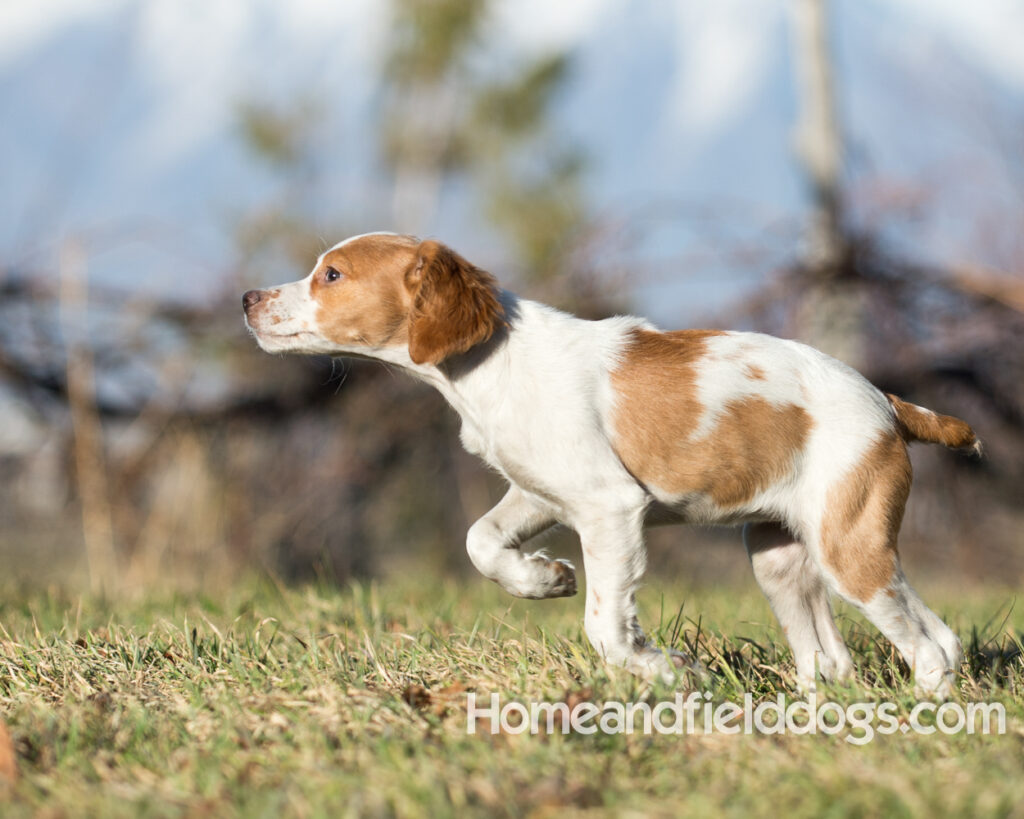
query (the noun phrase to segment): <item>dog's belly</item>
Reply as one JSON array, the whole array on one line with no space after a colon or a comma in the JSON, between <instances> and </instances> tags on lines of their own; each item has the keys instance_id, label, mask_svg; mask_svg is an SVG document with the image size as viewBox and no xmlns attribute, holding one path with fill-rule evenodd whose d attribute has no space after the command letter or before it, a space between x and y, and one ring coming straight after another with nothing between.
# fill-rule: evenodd
<instances>
[{"instance_id":1,"label":"dog's belly","mask_svg":"<svg viewBox=\"0 0 1024 819\"><path fill-rule=\"evenodd\" d=\"M737 525L749 523L775 521L778 517L758 510L735 509L726 510L716 507L705 498L691 497L673 502L655 501L649 506L644 519L644 526L648 528L667 525L692 524Z\"/></svg>"}]
</instances>

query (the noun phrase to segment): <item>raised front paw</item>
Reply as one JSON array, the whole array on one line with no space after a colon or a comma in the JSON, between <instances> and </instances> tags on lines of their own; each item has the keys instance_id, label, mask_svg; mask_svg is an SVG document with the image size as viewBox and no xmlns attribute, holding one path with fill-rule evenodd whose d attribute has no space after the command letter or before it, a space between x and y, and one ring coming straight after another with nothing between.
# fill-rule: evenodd
<instances>
[{"instance_id":1,"label":"raised front paw","mask_svg":"<svg viewBox=\"0 0 1024 819\"><path fill-rule=\"evenodd\" d=\"M572 563L564 559L551 559L541 552L526 555L523 566L527 569L523 584L514 593L522 597L534 599L556 598L572 596L577 593L577 585L575 568Z\"/></svg>"}]
</instances>

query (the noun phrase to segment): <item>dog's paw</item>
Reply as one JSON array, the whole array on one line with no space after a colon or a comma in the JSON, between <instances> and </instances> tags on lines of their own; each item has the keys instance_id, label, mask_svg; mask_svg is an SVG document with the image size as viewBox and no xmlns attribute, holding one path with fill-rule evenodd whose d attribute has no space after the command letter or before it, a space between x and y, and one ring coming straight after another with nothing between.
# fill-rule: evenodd
<instances>
[{"instance_id":1,"label":"dog's paw","mask_svg":"<svg viewBox=\"0 0 1024 819\"><path fill-rule=\"evenodd\" d=\"M943 672L935 671L930 674L916 673L913 693L916 699L926 701L943 702L953 698L956 690L956 674L951 669L947 669Z\"/></svg>"},{"instance_id":2,"label":"dog's paw","mask_svg":"<svg viewBox=\"0 0 1024 819\"><path fill-rule=\"evenodd\" d=\"M552 559L539 552L526 556L524 564L530 568L528 582L519 591L519 596L534 599L556 598L574 596L577 592L576 570L572 563L564 559Z\"/></svg>"},{"instance_id":3,"label":"dog's paw","mask_svg":"<svg viewBox=\"0 0 1024 819\"><path fill-rule=\"evenodd\" d=\"M663 649L649 644L636 651L626 663L626 669L648 682L658 680L669 685L684 684L690 687L695 687L707 680L707 671L700 661L689 655L673 649Z\"/></svg>"},{"instance_id":4,"label":"dog's paw","mask_svg":"<svg viewBox=\"0 0 1024 819\"><path fill-rule=\"evenodd\" d=\"M553 597L561 597L574 596L577 592L576 570L572 563L564 559L554 559L549 563L554 576L554 583L546 596Z\"/></svg>"}]
</instances>

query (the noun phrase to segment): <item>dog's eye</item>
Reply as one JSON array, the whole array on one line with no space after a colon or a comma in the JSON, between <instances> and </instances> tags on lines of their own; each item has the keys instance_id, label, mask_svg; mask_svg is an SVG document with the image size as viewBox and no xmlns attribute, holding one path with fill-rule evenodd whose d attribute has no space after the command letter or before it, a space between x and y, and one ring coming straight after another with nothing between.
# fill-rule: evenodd
<instances>
[{"instance_id":1,"label":"dog's eye","mask_svg":"<svg viewBox=\"0 0 1024 819\"><path fill-rule=\"evenodd\" d=\"M328 268L325 273L325 281L331 282L335 281L341 278L342 274L337 270L333 268Z\"/></svg>"}]
</instances>

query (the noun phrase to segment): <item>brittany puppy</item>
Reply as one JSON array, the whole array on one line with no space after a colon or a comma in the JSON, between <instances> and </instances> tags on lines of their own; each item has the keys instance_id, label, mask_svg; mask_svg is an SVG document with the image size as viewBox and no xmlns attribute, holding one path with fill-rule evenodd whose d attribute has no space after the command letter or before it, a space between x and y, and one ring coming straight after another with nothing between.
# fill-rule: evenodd
<instances>
[{"instance_id":1,"label":"brittany puppy","mask_svg":"<svg viewBox=\"0 0 1024 819\"><path fill-rule=\"evenodd\" d=\"M438 242L382 232L347 239L322 255L307 278L243 295L246 323L264 351L370 358L389 363L436 387L462 418L461 442L509 481L508 494L467 533L467 553L479 571L517 597L550 598L576 594L575 568L570 562L520 548L528 539L560 522L580 534L586 577L585 632L603 659L645 677L671 680L685 656L650 644L637 620L635 593L645 568L644 525L654 523L744 524L744 538L755 575L791 645L801 686L850 675L852 660L832 617L830 592L852 603L896 646L914 673L919 691L948 696L962 658L959 640L910 587L899 564L897 537L912 478L906 444L919 440L979 452L980 444L968 424L883 394L847 365L803 344L754 333L705 330L661 331L640 318L622 317L588 322L501 290L493 277Z\"/></svg>"}]
</instances>

